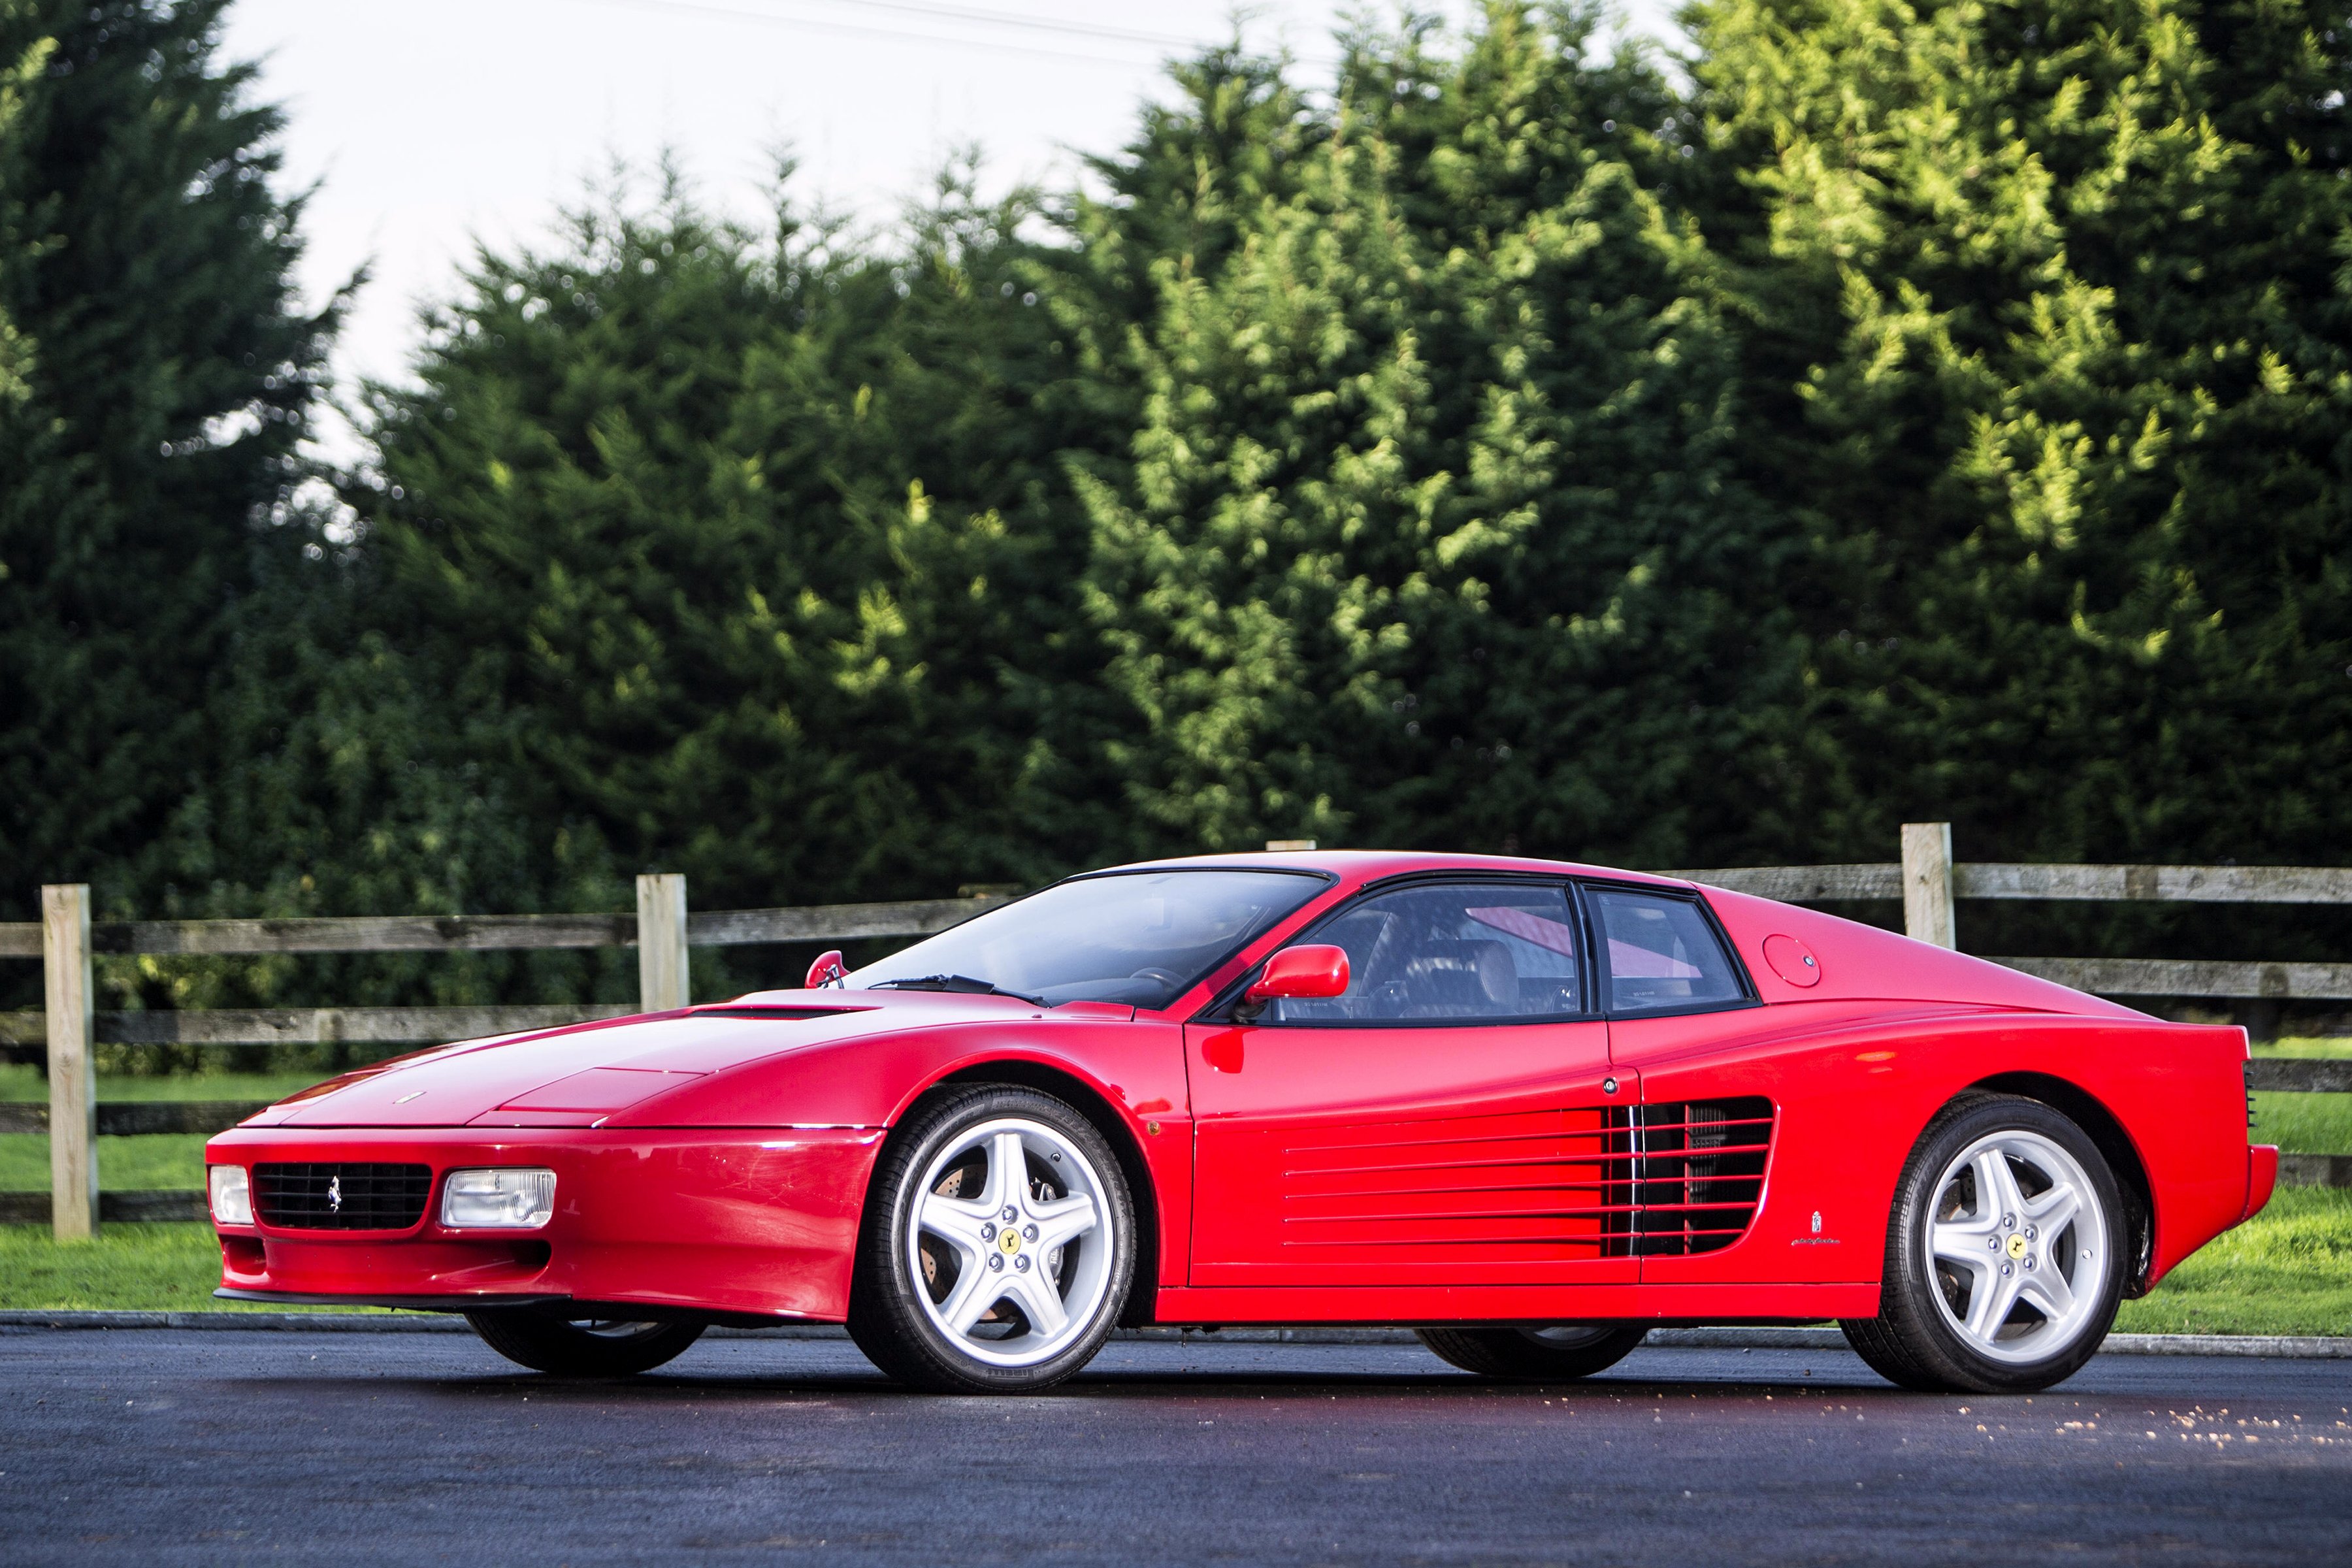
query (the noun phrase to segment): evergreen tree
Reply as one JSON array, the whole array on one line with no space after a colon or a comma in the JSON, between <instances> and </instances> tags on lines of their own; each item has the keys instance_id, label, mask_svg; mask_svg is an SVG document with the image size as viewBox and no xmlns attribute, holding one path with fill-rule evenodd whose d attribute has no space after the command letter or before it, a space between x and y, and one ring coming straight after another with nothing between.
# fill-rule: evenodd
<instances>
[{"instance_id":1,"label":"evergreen tree","mask_svg":"<svg viewBox=\"0 0 2352 1568\"><path fill-rule=\"evenodd\" d=\"M37 85L52 44L45 38L24 47L13 59L0 55L0 301L11 298L8 271L22 265L27 244L23 230L26 216L23 186L24 142L19 128L26 91ZM0 408L13 407L30 395L26 375L30 348L5 313L0 310Z\"/></svg>"},{"instance_id":2,"label":"evergreen tree","mask_svg":"<svg viewBox=\"0 0 2352 1568\"><path fill-rule=\"evenodd\" d=\"M1809 703L1788 716L1817 834L1790 849L1828 856L1880 852L1903 817L1950 816L1975 855L2129 859L2340 858L2351 807L2340 783L2352 756L2352 521L2347 515L2347 312L2341 237L2352 230L2342 90L2352 38L2341 4L2177 0L1717 0L1692 11L1709 143L1738 183L1707 214L1733 294L1751 320L1747 383L1757 484L1799 512L1818 546L1813 594L1797 602L1810 635Z\"/></svg>"},{"instance_id":3,"label":"evergreen tree","mask_svg":"<svg viewBox=\"0 0 2352 1568\"><path fill-rule=\"evenodd\" d=\"M1144 103L1138 132L1118 155L1088 158L1087 167L1105 195L1075 194L1061 224L1079 242L1068 270L1084 284L1085 312L1066 311L1069 329L1099 336L1099 351L1113 363L1127 360L1129 334L1156 317L1160 292L1183 279L1217 276L1244 235L1269 209L1296 195L1307 160L1330 130L1286 78L1281 62L1249 54L1237 41L1171 67L1176 101Z\"/></svg>"},{"instance_id":4,"label":"evergreen tree","mask_svg":"<svg viewBox=\"0 0 2352 1568\"><path fill-rule=\"evenodd\" d=\"M449 726L445 750L502 781L544 859L556 830L605 847L615 868L684 869L707 906L950 892L961 880L1030 880L1104 831L1076 827L1094 792L1071 781L1093 654L1072 603L1083 522L1056 492L1059 419L1048 404L1071 359L1039 297L1024 195L984 205L950 177L892 258L782 205L772 240L708 218L673 181L648 209L616 201L577 212L555 250L479 257L463 298L432 317L419 389L374 395L383 489L361 497L383 582L376 613L388 642L411 655Z\"/></svg>"},{"instance_id":5,"label":"evergreen tree","mask_svg":"<svg viewBox=\"0 0 2352 1568\"><path fill-rule=\"evenodd\" d=\"M1143 360L1148 396L1126 483L1087 482L1098 532L1095 605L1119 651L1110 675L1148 719L1148 738L1127 753L1131 795L1171 845L1244 847L1269 834L1355 843L1510 848L1654 863L1741 844L1769 756L1749 717L1789 668L1785 637L1760 584L1780 555L1769 518L1732 482L1732 361L1721 322L1685 293L1687 238L1664 196L1672 94L1638 55L1597 56L1591 16L1496 5L1459 53L1445 54L1430 28L1354 39L1329 128L1294 169L1295 194L1263 202L1223 265L1208 274L1166 269Z\"/></svg>"},{"instance_id":6,"label":"evergreen tree","mask_svg":"<svg viewBox=\"0 0 2352 1568\"><path fill-rule=\"evenodd\" d=\"M27 919L40 882L91 879L120 903L179 804L222 762L210 710L228 659L229 625L268 572L268 558L299 550L303 531L281 526L334 315L302 310L292 283L301 202L273 191L278 113L248 101L252 70L215 59L222 0L0 0L0 310L10 385L0 398L0 907Z\"/></svg>"}]
</instances>

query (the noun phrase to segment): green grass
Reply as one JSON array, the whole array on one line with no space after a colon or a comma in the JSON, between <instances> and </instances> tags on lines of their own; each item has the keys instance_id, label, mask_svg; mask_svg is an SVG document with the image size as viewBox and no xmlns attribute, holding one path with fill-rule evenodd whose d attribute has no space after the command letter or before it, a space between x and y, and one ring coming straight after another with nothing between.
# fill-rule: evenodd
<instances>
[{"instance_id":1,"label":"green grass","mask_svg":"<svg viewBox=\"0 0 2352 1568\"><path fill-rule=\"evenodd\" d=\"M2337 1059L2352 1058L2352 1037L2297 1037L2254 1044L2252 1047L2252 1054L2258 1057L2310 1058Z\"/></svg>"},{"instance_id":2,"label":"green grass","mask_svg":"<svg viewBox=\"0 0 2352 1568\"><path fill-rule=\"evenodd\" d=\"M203 1135L158 1134L99 1140L98 1159L101 1191L198 1189L204 1185ZM101 1077L97 1083L100 1101L220 1100L265 1102L279 1099L318 1080L317 1073L236 1074L224 1072L163 1077ZM43 1134L0 1134L0 1191L47 1191L50 1184L48 1139ZM47 1101L47 1081L29 1065L0 1064L0 1101Z\"/></svg>"},{"instance_id":3,"label":"green grass","mask_svg":"<svg viewBox=\"0 0 2352 1568\"><path fill-rule=\"evenodd\" d=\"M0 1310L280 1310L289 1309L217 1300L210 1294L220 1281L220 1249L210 1226L201 1223L151 1223L104 1226L94 1241L67 1245L56 1243L46 1226L0 1226Z\"/></svg>"},{"instance_id":4,"label":"green grass","mask_svg":"<svg viewBox=\"0 0 2352 1568\"><path fill-rule=\"evenodd\" d=\"M98 1165L100 1190L113 1192L165 1189L201 1189L205 1184L203 1149L206 1140L202 1134L155 1134L129 1137L102 1137L98 1140ZM46 1191L50 1187L49 1141L46 1134L0 1134L0 1191Z\"/></svg>"},{"instance_id":5,"label":"green grass","mask_svg":"<svg viewBox=\"0 0 2352 1568\"><path fill-rule=\"evenodd\" d=\"M2352 1094L2262 1093L2254 1095L2254 1117L2249 1142L2275 1144L2284 1152L2299 1153L2352 1153Z\"/></svg>"},{"instance_id":6,"label":"green grass","mask_svg":"<svg viewBox=\"0 0 2352 1568\"><path fill-rule=\"evenodd\" d=\"M124 1077L102 1076L98 1079L98 1097L101 1101L217 1100L271 1101L331 1076L310 1070L290 1073L265 1074L207 1073L193 1075ZM47 1101L47 1083L36 1068L19 1064L0 1064L0 1101Z\"/></svg>"},{"instance_id":7,"label":"green grass","mask_svg":"<svg viewBox=\"0 0 2352 1568\"><path fill-rule=\"evenodd\" d=\"M2186 1261L2145 1299L2124 1303L2116 1326L2122 1331L2352 1335L2352 1189L2281 1188L2255 1219L2219 1237Z\"/></svg>"},{"instance_id":8,"label":"green grass","mask_svg":"<svg viewBox=\"0 0 2352 1568\"><path fill-rule=\"evenodd\" d=\"M2254 1122L2250 1135L2252 1142L2275 1144L2288 1153L2352 1153L2352 1094L2308 1094L2265 1092L2254 1095ZM2252 1049L2258 1058L2352 1058L2352 1038L2294 1038L2257 1045Z\"/></svg>"}]
</instances>

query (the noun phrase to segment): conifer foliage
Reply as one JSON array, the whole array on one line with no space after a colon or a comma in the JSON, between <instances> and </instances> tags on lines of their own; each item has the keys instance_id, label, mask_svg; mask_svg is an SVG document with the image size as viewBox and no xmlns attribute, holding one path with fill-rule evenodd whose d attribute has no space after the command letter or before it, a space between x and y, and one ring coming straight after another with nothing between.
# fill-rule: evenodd
<instances>
[{"instance_id":1,"label":"conifer foliage","mask_svg":"<svg viewBox=\"0 0 2352 1568\"><path fill-rule=\"evenodd\" d=\"M1637 58L1596 51L1592 16L1503 5L1458 54L1433 47L1425 28L1355 38L1326 132L1292 169L1293 186L1235 215L1242 238L1210 266L1164 265L1139 363L1146 398L1126 484L1087 486L1097 534L1094 604L1118 652L1110 678L1142 715L1142 738L1124 747L1129 795L1171 843L1247 848L1266 836L1582 853L1654 863L1743 841L1757 794L1744 781L1770 753L1747 716L1790 668L1788 636L1761 582L1782 546L1733 472L1735 360L1722 319L1688 287L1689 240L1672 207L1673 99L1663 79Z\"/></svg>"},{"instance_id":2,"label":"conifer foliage","mask_svg":"<svg viewBox=\"0 0 2352 1568\"><path fill-rule=\"evenodd\" d=\"M1051 405L1069 365L1019 236L1029 198L983 205L954 177L911 221L901 255L880 258L796 214L783 188L777 230L762 236L705 216L676 181L642 205L620 192L579 211L550 250L480 257L462 297L432 320L421 387L375 395L381 489L354 496L371 512L383 634L414 658L452 727L447 748L504 781L523 817L604 847L616 867L684 869L708 901L755 903L846 899L1026 876L1041 847L1104 839L1084 762L1059 743L1096 660L1075 599L1084 524L1059 478L1064 417Z\"/></svg>"},{"instance_id":3,"label":"conifer foliage","mask_svg":"<svg viewBox=\"0 0 2352 1568\"><path fill-rule=\"evenodd\" d=\"M1155 852L1251 847L1265 837L1549 853L1641 866L1884 858L1900 820L1950 816L1970 857L2336 861L2352 833L2352 204L2347 0L1704 0L1684 74L1606 41L1594 11L1494 0L1458 33L1419 19L1350 33L1328 90L1238 47L1203 52L1076 189L991 198L965 163L888 227L825 220L780 175L771 222L717 217L677 177L592 195L541 245L484 249L426 318L414 376L361 395L373 456L341 479L341 523L294 498L333 309L307 315L290 289L301 200L274 188L276 117L213 49L223 0L0 0L0 904L22 911L39 881L93 879L115 906L188 912L625 908L631 871L686 870L704 908L939 894ZM556 963L436 971L438 997L570 994L584 975ZM374 1000L427 984L383 966Z\"/></svg>"},{"instance_id":4,"label":"conifer foliage","mask_svg":"<svg viewBox=\"0 0 2352 1568\"><path fill-rule=\"evenodd\" d=\"M2336 858L2352 825L2352 494L2345 236L2352 230L2343 89L2352 37L2343 5L2262 0L1716 0L1694 12L1706 135L1740 194L1700 212L1749 320L1747 454L1760 486L1801 518L1819 553L1804 598L1811 700L1785 716L1812 762L1802 781L1832 852L1883 847L1898 816L1953 818L1979 853L2121 858Z\"/></svg>"},{"instance_id":5,"label":"conifer foliage","mask_svg":"<svg viewBox=\"0 0 2352 1568\"><path fill-rule=\"evenodd\" d=\"M331 318L304 310L291 284L301 201L275 190L277 111L249 102L250 71L214 58L222 0L0 0L0 905L26 919L40 882L96 879L121 897L188 794L226 763L211 717L238 613L301 541L286 522L296 447L317 394Z\"/></svg>"}]
</instances>

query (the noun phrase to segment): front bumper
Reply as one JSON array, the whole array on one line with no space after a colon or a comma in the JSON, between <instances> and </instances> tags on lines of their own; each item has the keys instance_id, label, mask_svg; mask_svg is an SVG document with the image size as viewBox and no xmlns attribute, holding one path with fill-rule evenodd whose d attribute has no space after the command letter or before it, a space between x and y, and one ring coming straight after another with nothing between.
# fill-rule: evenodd
<instances>
[{"instance_id":1,"label":"front bumper","mask_svg":"<svg viewBox=\"0 0 2352 1568\"><path fill-rule=\"evenodd\" d=\"M216 1225L223 1250L223 1289L238 1299L423 1307L444 1310L570 1300L816 1321L844 1321L858 1216L883 1129L859 1128L751 1130L423 1129L375 1130L245 1128L222 1134L207 1144L207 1163L360 1162L427 1164L433 1172L433 1192L422 1220L403 1231L352 1231ZM437 1224L440 1186L450 1169L501 1165L547 1166L558 1173L554 1217L534 1231L450 1230Z\"/></svg>"},{"instance_id":2,"label":"front bumper","mask_svg":"<svg viewBox=\"0 0 2352 1568\"><path fill-rule=\"evenodd\" d=\"M575 1299L562 1295L506 1293L468 1295L356 1297L252 1289L224 1286L212 1292L216 1299L257 1304L299 1305L368 1306L423 1311L464 1312L490 1308L563 1306Z\"/></svg>"}]
</instances>

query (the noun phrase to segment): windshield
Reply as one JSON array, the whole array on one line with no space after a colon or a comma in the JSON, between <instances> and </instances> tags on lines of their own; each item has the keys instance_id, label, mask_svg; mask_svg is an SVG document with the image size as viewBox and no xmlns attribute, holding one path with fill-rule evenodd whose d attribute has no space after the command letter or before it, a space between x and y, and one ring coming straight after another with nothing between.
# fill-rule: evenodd
<instances>
[{"instance_id":1,"label":"windshield","mask_svg":"<svg viewBox=\"0 0 2352 1568\"><path fill-rule=\"evenodd\" d=\"M1160 1009L1171 1004L1230 953L1257 937L1327 885L1319 876L1287 872L1204 869L1110 874L1065 882L980 917L847 975L852 989L938 979L981 981L1002 991L1054 1004L1086 999Z\"/></svg>"}]
</instances>

